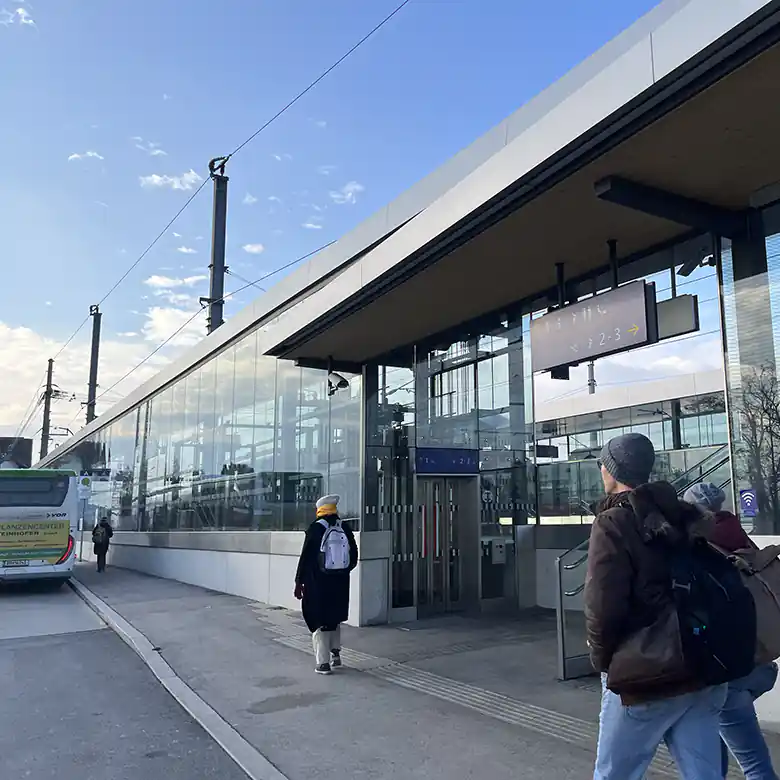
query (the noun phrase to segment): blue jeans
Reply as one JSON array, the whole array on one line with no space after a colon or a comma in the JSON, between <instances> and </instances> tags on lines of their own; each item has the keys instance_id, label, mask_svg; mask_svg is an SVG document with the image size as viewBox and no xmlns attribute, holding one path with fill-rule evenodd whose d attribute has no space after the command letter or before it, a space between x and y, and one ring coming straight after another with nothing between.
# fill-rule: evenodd
<instances>
[{"instance_id":1,"label":"blue jeans","mask_svg":"<svg viewBox=\"0 0 780 780\"><path fill-rule=\"evenodd\" d=\"M676 763L682 780L722 780L721 747L718 725L719 715L727 694L727 685L710 687L700 691L671 698L623 707L620 697L606 688L606 678L603 674L600 725L594 780L642 780L661 742L665 742Z\"/></svg>"},{"instance_id":2,"label":"blue jeans","mask_svg":"<svg viewBox=\"0 0 780 780\"><path fill-rule=\"evenodd\" d=\"M720 718L720 732L723 740L737 760L747 780L779 780L772 765L771 757L758 722L753 702L762 695L773 688L778 674L777 667L773 664L766 664L758 667L748 676L729 683L727 696ZM728 750L723 750L722 778L726 776L728 769Z\"/></svg>"}]
</instances>

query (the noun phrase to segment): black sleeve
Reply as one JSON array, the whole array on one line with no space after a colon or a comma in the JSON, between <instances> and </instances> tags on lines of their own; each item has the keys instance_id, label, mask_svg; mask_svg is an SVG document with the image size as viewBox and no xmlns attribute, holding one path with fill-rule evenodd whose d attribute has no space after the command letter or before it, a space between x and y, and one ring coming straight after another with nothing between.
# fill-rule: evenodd
<instances>
[{"instance_id":1,"label":"black sleeve","mask_svg":"<svg viewBox=\"0 0 780 780\"><path fill-rule=\"evenodd\" d=\"M317 531L323 527L315 522L307 530L300 556L296 573L295 584L301 584L304 580L306 571L315 566L319 550L321 539L321 535Z\"/></svg>"},{"instance_id":2,"label":"black sleeve","mask_svg":"<svg viewBox=\"0 0 780 780\"><path fill-rule=\"evenodd\" d=\"M342 527L348 539L350 552L350 563L349 572L355 569L358 563L358 550L354 534L349 524L343 521Z\"/></svg>"},{"instance_id":3,"label":"black sleeve","mask_svg":"<svg viewBox=\"0 0 780 780\"><path fill-rule=\"evenodd\" d=\"M623 637L630 610L632 568L629 556L611 513L607 512L597 516L591 531L584 595L587 640L592 664L597 672L607 672L612 657Z\"/></svg>"},{"instance_id":4,"label":"black sleeve","mask_svg":"<svg viewBox=\"0 0 780 780\"><path fill-rule=\"evenodd\" d=\"M107 535L108 539L112 538L114 534L114 530L111 526L107 526Z\"/></svg>"}]
</instances>

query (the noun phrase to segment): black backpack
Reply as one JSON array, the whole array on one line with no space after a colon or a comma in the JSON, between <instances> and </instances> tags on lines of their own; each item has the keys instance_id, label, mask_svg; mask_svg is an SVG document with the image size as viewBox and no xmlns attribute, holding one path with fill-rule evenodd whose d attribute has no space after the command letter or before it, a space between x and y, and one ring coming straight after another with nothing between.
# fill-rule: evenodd
<instances>
[{"instance_id":1,"label":"black backpack","mask_svg":"<svg viewBox=\"0 0 780 780\"><path fill-rule=\"evenodd\" d=\"M703 540L698 540L689 547L673 551L670 556L670 568L672 591L678 616L684 657L688 668L707 685L716 685L747 676L755 667L757 625L755 604L736 567L723 555Z\"/></svg>"}]
</instances>

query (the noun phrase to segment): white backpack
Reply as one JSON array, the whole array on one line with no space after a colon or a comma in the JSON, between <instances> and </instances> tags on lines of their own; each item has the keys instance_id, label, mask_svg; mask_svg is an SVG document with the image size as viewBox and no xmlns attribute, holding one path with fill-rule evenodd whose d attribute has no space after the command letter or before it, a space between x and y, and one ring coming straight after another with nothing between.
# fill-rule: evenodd
<instances>
[{"instance_id":1,"label":"white backpack","mask_svg":"<svg viewBox=\"0 0 780 780\"><path fill-rule=\"evenodd\" d=\"M320 548L320 568L324 571L344 571L350 569L350 551L348 538L339 519L332 526L325 520L318 520L325 529Z\"/></svg>"}]
</instances>

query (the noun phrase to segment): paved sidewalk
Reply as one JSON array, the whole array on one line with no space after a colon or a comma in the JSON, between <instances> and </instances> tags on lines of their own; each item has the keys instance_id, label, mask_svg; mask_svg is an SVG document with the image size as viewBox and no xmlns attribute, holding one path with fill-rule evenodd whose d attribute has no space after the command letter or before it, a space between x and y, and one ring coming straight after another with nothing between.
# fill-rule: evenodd
<instances>
[{"instance_id":1,"label":"paved sidewalk","mask_svg":"<svg viewBox=\"0 0 780 780\"><path fill-rule=\"evenodd\" d=\"M595 682L561 683L555 680L555 625L548 615L538 614L520 620L447 617L400 626L359 629L344 627L345 670L328 678L314 675L309 635L298 613L112 567L102 576L86 565L77 567L77 578L149 639L179 676L290 780L328 776L333 773L350 778L504 778L586 778L592 775L600 690ZM677 777L665 752L660 753L648 778Z\"/></svg>"}]
</instances>

